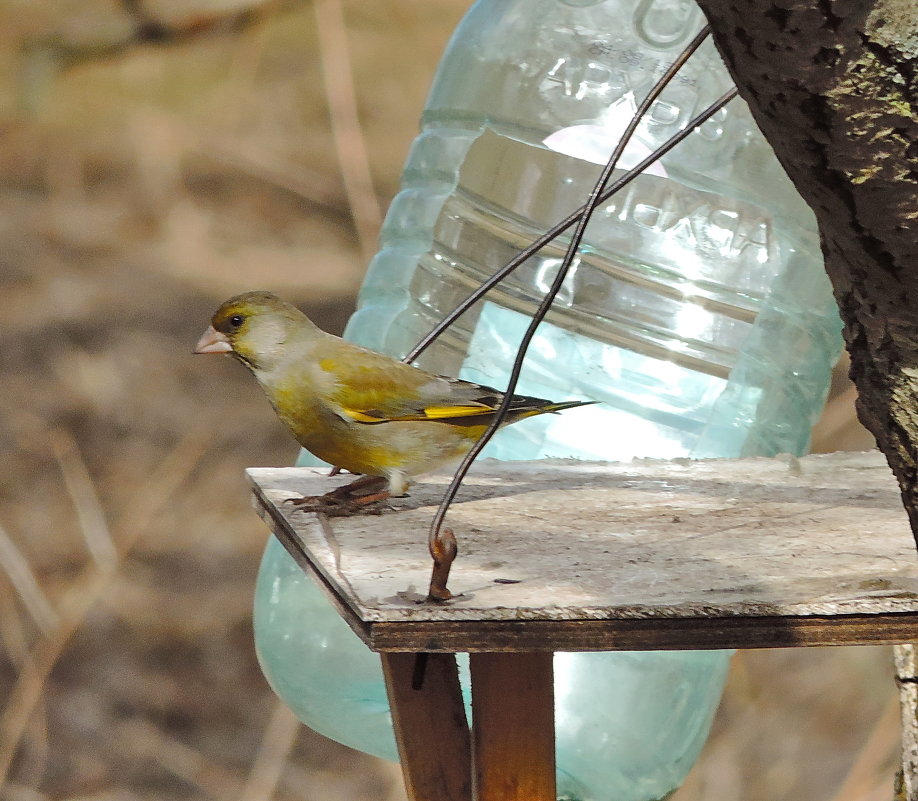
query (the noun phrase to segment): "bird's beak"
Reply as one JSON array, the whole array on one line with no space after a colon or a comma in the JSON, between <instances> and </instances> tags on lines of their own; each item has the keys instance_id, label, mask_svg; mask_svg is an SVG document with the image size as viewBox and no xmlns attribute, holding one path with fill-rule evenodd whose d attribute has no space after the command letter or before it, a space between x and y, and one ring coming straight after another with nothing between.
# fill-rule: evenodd
<instances>
[{"instance_id":1,"label":"bird's beak","mask_svg":"<svg viewBox=\"0 0 918 801\"><path fill-rule=\"evenodd\" d=\"M198 341L193 351L194 354L224 353L228 353L232 352L232 347L228 339L224 334L218 332L211 324Z\"/></svg>"}]
</instances>

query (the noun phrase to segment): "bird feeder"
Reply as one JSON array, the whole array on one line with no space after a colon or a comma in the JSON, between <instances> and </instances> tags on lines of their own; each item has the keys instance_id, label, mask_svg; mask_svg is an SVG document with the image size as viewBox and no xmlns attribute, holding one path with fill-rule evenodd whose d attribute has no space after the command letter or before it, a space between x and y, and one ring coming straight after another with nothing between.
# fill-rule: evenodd
<instances>
[{"instance_id":1,"label":"bird feeder","mask_svg":"<svg viewBox=\"0 0 918 801\"><path fill-rule=\"evenodd\" d=\"M879 452L732 460L639 461L620 464L553 462L504 464L485 461L470 473L450 515L467 532L451 580L455 598L446 605L423 602L429 566L421 540L449 476L417 484L410 497L393 502L396 511L371 518L336 518L297 511L286 500L327 489L336 480L311 468L249 469L257 511L301 568L314 578L353 631L381 657L408 796L415 801L555 801L552 657L554 652L795 647L894 644L902 713L902 798L918 801L918 663L912 643L918 636L918 558L894 480ZM470 652L473 715L469 726L460 695L455 653Z\"/></svg>"}]
</instances>

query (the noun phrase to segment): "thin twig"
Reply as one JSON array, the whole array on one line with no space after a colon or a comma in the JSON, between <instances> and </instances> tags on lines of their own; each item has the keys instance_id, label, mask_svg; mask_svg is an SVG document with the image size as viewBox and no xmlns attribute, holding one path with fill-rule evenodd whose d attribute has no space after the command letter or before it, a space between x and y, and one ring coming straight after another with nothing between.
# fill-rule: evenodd
<instances>
[{"instance_id":1,"label":"thin twig","mask_svg":"<svg viewBox=\"0 0 918 801\"><path fill-rule=\"evenodd\" d=\"M301 728L301 724L294 714L285 704L277 700L267 726L264 732L259 750L252 765L244 788L240 796L240 801L266 801L274 796L283 771Z\"/></svg>"},{"instance_id":2,"label":"thin twig","mask_svg":"<svg viewBox=\"0 0 918 801\"><path fill-rule=\"evenodd\" d=\"M31 570L28 561L22 554L4 528L0 525L0 564L29 614L44 635L50 634L57 625L58 617Z\"/></svg>"},{"instance_id":3,"label":"thin twig","mask_svg":"<svg viewBox=\"0 0 918 801\"><path fill-rule=\"evenodd\" d=\"M320 55L333 136L343 181L361 250L365 259L369 259L375 250L377 237L381 221L381 212L375 192L362 130L357 113L357 103L350 58L346 25L340 0L314 0Z\"/></svg>"},{"instance_id":4,"label":"thin twig","mask_svg":"<svg viewBox=\"0 0 918 801\"><path fill-rule=\"evenodd\" d=\"M18 669L22 669L24 664L30 659L29 648L29 641L26 632L23 618L12 594L4 592L0 594L0 638L10 662ZM53 609L49 610L54 614Z\"/></svg>"},{"instance_id":5,"label":"thin twig","mask_svg":"<svg viewBox=\"0 0 918 801\"><path fill-rule=\"evenodd\" d=\"M9 695L0 720L0 788L4 785L17 750L43 692L45 682L69 640L82 623L89 611L107 588L136 541L179 488L202 457L209 441L198 433L185 438L165 459L128 505L125 520L119 521L117 543L119 560L104 568L94 563L87 565L58 604L58 623L54 631L36 645Z\"/></svg>"},{"instance_id":6,"label":"thin twig","mask_svg":"<svg viewBox=\"0 0 918 801\"><path fill-rule=\"evenodd\" d=\"M878 783L882 783L885 797L891 796L891 777L887 772L890 766L895 760L899 739L898 724L900 707L898 698L893 694L872 727L866 740L857 753L843 781L830 801L857 801L874 796Z\"/></svg>"},{"instance_id":7,"label":"thin twig","mask_svg":"<svg viewBox=\"0 0 918 801\"><path fill-rule=\"evenodd\" d=\"M297 196L339 218L346 216L345 202L336 178L331 173L327 174L304 166L291 163L282 156L268 152L261 146L250 144L238 138L214 139L194 147L192 151L196 156L208 159L222 166L242 173L266 184Z\"/></svg>"},{"instance_id":8,"label":"thin twig","mask_svg":"<svg viewBox=\"0 0 918 801\"><path fill-rule=\"evenodd\" d=\"M133 760L148 759L156 762L160 767L191 785L206 796L216 799L223 799L237 794L242 778L221 766L201 751L171 736L149 720L135 716L119 725L118 734L114 739L123 754Z\"/></svg>"},{"instance_id":9,"label":"thin twig","mask_svg":"<svg viewBox=\"0 0 918 801\"><path fill-rule=\"evenodd\" d=\"M260 63L268 45L272 22L277 18L279 10L278 0L267 0L248 26L243 35L238 37L238 45L234 48L226 79L221 88L221 100L218 113L218 125L212 126L217 130L229 132L231 136L237 132L240 121L246 115L247 109L246 99L252 95Z\"/></svg>"},{"instance_id":10,"label":"thin twig","mask_svg":"<svg viewBox=\"0 0 918 801\"><path fill-rule=\"evenodd\" d=\"M92 480L79 451L77 443L69 433L62 429L55 429L51 434L51 444L53 453L62 473L67 490L76 511L80 529L92 558L100 568L106 569L117 560L117 552L100 502Z\"/></svg>"}]
</instances>

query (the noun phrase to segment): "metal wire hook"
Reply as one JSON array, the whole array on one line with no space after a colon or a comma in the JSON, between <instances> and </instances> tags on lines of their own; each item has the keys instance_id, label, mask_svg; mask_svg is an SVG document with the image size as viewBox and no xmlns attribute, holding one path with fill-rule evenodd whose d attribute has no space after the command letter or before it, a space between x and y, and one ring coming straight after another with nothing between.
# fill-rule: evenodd
<instances>
[{"instance_id":1,"label":"metal wire hook","mask_svg":"<svg viewBox=\"0 0 918 801\"><path fill-rule=\"evenodd\" d=\"M582 218L588 207L583 205L553 227L520 252L469 295L420 340L416 346L401 360L406 363L412 363L435 342L456 320L499 283L535 254ZM683 129L670 138L643 160L602 191L600 202L606 201L632 181L648 167L686 138L738 93L733 88L714 104L697 116ZM710 34L710 27L705 25L663 74L632 117L616 148L623 150L644 113L677 72ZM617 162L618 156L613 152L610 162Z\"/></svg>"},{"instance_id":2,"label":"metal wire hook","mask_svg":"<svg viewBox=\"0 0 918 801\"><path fill-rule=\"evenodd\" d=\"M606 190L607 185L622 153L645 113L678 71L709 35L710 27L706 25L687 46L656 83L637 109L590 194L587 203L525 249L474 292L435 327L402 361L412 362L448 327L486 293L527 259L572 225L577 224L564 257L549 291L542 299L518 348L504 397L491 422L461 462L431 522L428 538L429 549L435 563L428 598L435 600L445 600L452 597L446 586L450 565L455 555L455 539L450 529L440 531L446 514L472 463L503 422L521 373L526 353L537 328L544 318L564 282L590 219L595 209L727 104L737 93L734 87L694 119L684 128ZM450 545L448 561L444 562L444 547Z\"/></svg>"}]
</instances>

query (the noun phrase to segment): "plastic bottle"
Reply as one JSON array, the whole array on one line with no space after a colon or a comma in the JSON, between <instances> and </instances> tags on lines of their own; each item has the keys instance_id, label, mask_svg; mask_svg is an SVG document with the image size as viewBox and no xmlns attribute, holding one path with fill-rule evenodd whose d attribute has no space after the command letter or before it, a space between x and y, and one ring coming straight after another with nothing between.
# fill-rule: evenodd
<instances>
[{"instance_id":1,"label":"plastic bottle","mask_svg":"<svg viewBox=\"0 0 918 801\"><path fill-rule=\"evenodd\" d=\"M624 461L633 457L730 456L805 452L840 345L840 322L821 263L813 215L796 194L740 100L734 102L598 211L587 231L585 248L533 344L517 391L556 399L591 398L604 402L572 414L537 418L501 432L484 454L500 458L576 457ZM704 20L694 3L677 0L478 0L459 26L441 64L403 174L403 188L393 202L346 336L399 357L465 296L520 249L583 202L634 107ZM559 791L579 799L642 801L663 798L681 782L704 743L730 659L726 652L558 654L556 660ZM392 758L395 753L376 661L275 543L266 552L257 592L255 637L270 682L310 726L355 747ZM565 250L564 240L542 250L445 335L421 360L422 366L498 386L505 381L520 336ZM730 85L714 46L705 45L653 107L621 163L626 169L683 126Z\"/></svg>"}]
</instances>

